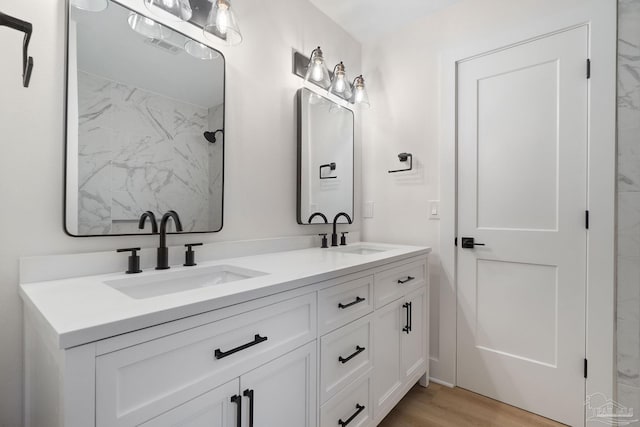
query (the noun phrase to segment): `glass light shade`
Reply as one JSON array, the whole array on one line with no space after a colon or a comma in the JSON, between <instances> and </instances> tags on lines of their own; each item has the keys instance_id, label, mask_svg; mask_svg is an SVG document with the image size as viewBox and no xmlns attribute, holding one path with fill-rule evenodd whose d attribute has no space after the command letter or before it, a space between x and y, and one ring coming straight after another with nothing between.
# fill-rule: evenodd
<instances>
[{"instance_id":1,"label":"glass light shade","mask_svg":"<svg viewBox=\"0 0 640 427\"><path fill-rule=\"evenodd\" d=\"M216 51L205 45L194 40L188 40L185 44L184 48L186 52L196 58L204 60L212 60L220 56Z\"/></svg>"},{"instance_id":2,"label":"glass light shade","mask_svg":"<svg viewBox=\"0 0 640 427\"><path fill-rule=\"evenodd\" d=\"M189 0L145 0L144 2L148 10L156 16L171 21L189 21L192 15L192 11Z\"/></svg>"},{"instance_id":3,"label":"glass light shade","mask_svg":"<svg viewBox=\"0 0 640 427\"><path fill-rule=\"evenodd\" d=\"M312 51L304 81L310 81L326 89L331 85L329 72L326 65L321 48L319 47Z\"/></svg>"},{"instance_id":4,"label":"glass light shade","mask_svg":"<svg viewBox=\"0 0 640 427\"><path fill-rule=\"evenodd\" d=\"M351 98L352 94L351 85L347 76L343 62L341 62L334 67L334 72L329 89L329 93L333 94L348 100Z\"/></svg>"},{"instance_id":5,"label":"glass light shade","mask_svg":"<svg viewBox=\"0 0 640 427\"><path fill-rule=\"evenodd\" d=\"M81 10L93 12L100 12L104 10L108 7L108 0L72 0L71 5L76 8Z\"/></svg>"},{"instance_id":6,"label":"glass light shade","mask_svg":"<svg viewBox=\"0 0 640 427\"><path fill-rule=\"evenodd\" d=\"M130 27L135 31L145 37L153 39L163 39L165 34L163 26L155 21L151 19L133 12L129 15L128 22Z\"/></svg>"},{"instance_id":7,"label":"glass light shade","mask_svg":"<svg viewBox=\"0 0 640 427\"><path fill-rule=\"evenodd\" d=\"M354 80L353 89L353 93L351 98L351 102L357 106L366 108L370 108L370 104L368 95L366 89L364 79L361 74Z\"/></svg>"},{"instance_id":8,"label":"glass light shade","mask_svg":"<svg viewBox=\"0 0 640 427\"><path fill-rule=\"evenodd\" d=\"M212 0L213 4L205 25L203 29L205 37L210 40L230 46L242 43L242 37L236 17L231 7L229 0Z\"/></svg>"}]
</instances>

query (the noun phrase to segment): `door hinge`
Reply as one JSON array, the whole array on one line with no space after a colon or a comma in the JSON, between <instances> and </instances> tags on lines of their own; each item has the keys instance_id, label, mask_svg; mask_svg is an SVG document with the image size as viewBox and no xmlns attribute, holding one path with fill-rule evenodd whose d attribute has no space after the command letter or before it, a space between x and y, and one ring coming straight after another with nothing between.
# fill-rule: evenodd
<instances>
[{"instance_id":1,"label":"door hinge","mask_svg":"<svg viewBox=\"0 0 640 427\"><path fill-rule=\"evenodd\" d=\"M457 238L458 237L454 238L454 244L457 248Z\"/></svg>"},{"instance_id":2,"label":"door hinge","mask_svg":"<svg viewBox=\"0 0 640 427\"><path fill-rule=\"evenodd\" d=\"M588 231L590 224L590 215L589 210L586 210L585 213L585 227Z\"/></svg>"},{"instance_id":3,"label":"door hinge","mask_svg":"<svg viewBox=\"0 0 640 427\"><path fill-rule=\"evenodd\" d=\"M584 360L584 378L587 378L588 374L588 362L586 358Z\"/></svg>"},{"instance_id":4,"label":"door hinge","mask_svg":"<svg viewBox=\"0 0 640 427\"><path fill-rule=\"evenodd\" d=\"M587 62L586 67L587 67L586 71L586 75L587 79L590 79L591 77L591 60L589 59L587 59Z\"/></svg>"}]
</instances>

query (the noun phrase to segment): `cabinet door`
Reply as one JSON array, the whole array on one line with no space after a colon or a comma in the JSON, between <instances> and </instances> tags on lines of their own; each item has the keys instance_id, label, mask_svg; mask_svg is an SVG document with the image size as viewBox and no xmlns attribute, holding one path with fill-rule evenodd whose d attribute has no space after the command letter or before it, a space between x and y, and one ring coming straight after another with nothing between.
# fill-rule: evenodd
<instances>
[{"instance_id":1,"label":"cabinet door","mask_svg":"<svg viewBox=\"0 0 640 427\"><path fill-rule=\"evenodd\" d=\"M427 365L427 344L428 340L427 313L427 289L423 287L406 296L402 308L406 323L407 310L408 310L410 330L406 331L402 335L402 349L401 353L402 357L403 381L408 381L425 373Z\"/></svg>"},{"instance_id":2,"label":"cabinet door","mask_svg":"<svg viewBox=\"0 0 640 427\"><path fill-rule=\"evenodd\" d=\"M239 380L236 379L200 396L149 421L141 425L143 427L241 427L237 425L238 404L233 402L239 398Z\"/></svg>"},{"instance_id":3,"label":"cabinet door","mask_svg":"<svg viewBox=\"0 0 640 427\"><path fill-rule=\"evenodd\" d=\"M404 299L398 299L375 311L374 320L374 413L377 420L378 414L385 413L395 404L395 398L401 389L404 376L400 352L405 316L402 315Z\"/></svg>"},{"instance_id":4,"label":"cabinet door","mask_svg":"<svg viewBox=\"0 0 640 427\"><path fill-rule=\"evenodd\" d=\"M240 387L243 397L243 427L316 427L316 393L317 387L316 340L258 368L240 377Z\"/></svg>"}]
</instances>

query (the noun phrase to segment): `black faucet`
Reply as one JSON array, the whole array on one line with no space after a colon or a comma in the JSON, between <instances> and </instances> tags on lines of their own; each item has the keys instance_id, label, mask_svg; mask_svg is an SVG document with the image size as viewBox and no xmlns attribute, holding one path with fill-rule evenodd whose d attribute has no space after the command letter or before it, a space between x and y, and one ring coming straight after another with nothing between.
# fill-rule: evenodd
<instances>
[{"instance_id":1,"label":"black faucet","mask_svg":"<svg viewBox=\"0 0 640 427\"><path fill-rule=\"evenodd\" d=\"M325 224L328 224L328 221L325 215L320 212L315 212L309 217L308 222L310 224L311 224L313 219L317 216L319 216L323 219Z\"/></svg>"},{"instance_id":2,"label":"black faucet","mask_svg":"<svg viewBox=\"0 0 640 427\"><path fill-rule=\"evenodd\" d=\"M155 216L153 212L151 211L146 211L140 217L138 226L140 230L144 229L145 223L147 219L147 217L150 221L152 230L152 234L157 234L158 232L157 221Z\"/></svg>"},{"instance_id":3,"label":"black faucet","mask_svg":"<svg viewBox=\"0 0 640 427\"><path fill-rule=\"evenodd\" d=\"M157 263L156 270L160 270L169 269L168 254L168 249L166 243L166 230L168 221L171 217L175 224L176 232L182 232L183 230L182 225L178 215L175 211L171 210L164 214L161 220L160 229L160 245L157 251Z\"/></svg>"},{"instance_id":4,"label":"black faucet","mask_svg":"<svg viewBox=\"0 0 640 427\"><path fill-rule=\"evenodd\" d=\"M338 239L336 227L337 225L337 220L342 216L344 216L347 220L349 224L352 224L352 221L349 215L343 212L340 212L334 217L333 224L332 242L331 246L336 247L334 246L338 246Z\"/></svg>"}]
</instances>

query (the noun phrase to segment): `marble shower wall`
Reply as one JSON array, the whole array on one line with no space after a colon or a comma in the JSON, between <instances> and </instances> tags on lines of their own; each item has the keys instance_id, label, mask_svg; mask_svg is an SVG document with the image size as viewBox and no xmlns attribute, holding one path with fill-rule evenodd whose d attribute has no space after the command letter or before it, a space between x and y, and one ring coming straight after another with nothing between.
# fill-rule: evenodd
<instances>
[{"instance_id":1,"label":"marble shower wall","mask_svg":"<svg viewBox=\"0 0 640 427\"><path fill-rule=\"evenodd\" d=\"M143 211L150 210L159 216L171 208L180 214L185 231L206 231L219 229L222 219L222 144L210 144L203 137L203 131L222 128L222 105L208 109L179 101L90 74L78 70L79 115L78 220L79 234L137 233L137 220Z\"/></svg>"},{"instance_id":2,"label":"marble shower wall","mask_svg":"<svg viewBox=\"0 0 640 427\"><path fill-rule=\"evenodd\" d=\"M634 414L640 414L640 0L618 0L618 157L617 280L617 360L618 400L622 405L634 409Z\"/></svg>"}]
</instances>

